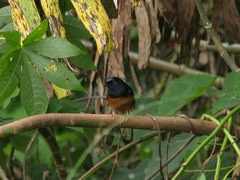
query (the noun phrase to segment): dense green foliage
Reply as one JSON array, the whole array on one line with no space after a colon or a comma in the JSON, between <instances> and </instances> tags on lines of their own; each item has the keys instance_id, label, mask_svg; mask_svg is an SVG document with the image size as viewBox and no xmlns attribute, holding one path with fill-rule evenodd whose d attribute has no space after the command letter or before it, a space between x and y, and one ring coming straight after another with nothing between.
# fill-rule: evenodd
<instances>
[{"instance_id":1,"label":"dense green foliage","mask_svg":"<svg viewBox=\"0 0 240 180\"><path fill-rule=\"evenodd\" d=\"M86 102L76 103L76 98L87 96L88 83L81 82L86 76L76 77L59 58L69 58L70 63L82 70L89 71L97 71L91 57L85 46L78 39L90 39L90 36L82 24L77 18L68 16L64 17L64 23L67 33L67 40L56 37L49 37L43 38L48 32L48 23L46 19L21 43L21 35L12 29L11 16L7 16L10 12L9 7L0 8L0 23L5 24L0 30L0 36L5 38L0 40L0 126L32 115L44 113L82 113ZM160 100L153 98L147 91L142 97L136 97L138 107L131 113L135 115L150 114L156 116L174 116L185 113L185 108L204 97L213 100L209 101L210 108L201 103L194 117L200 119L201 115L206 113L213 115L227 107L240 105L240 73L232 72L225 77L223 88L219 90L212 86L217 77L208 74L192 75L185 75L176 78L168 84ZM9 175L9 156L14 161L12 165L16 174L20 174L22 164L26 163L27 176L33 179L40 179L44 171L51 171L53 179L58 179L50 150L45 140L39 135L34 141L29 151L26 154L26 148L36 131L31 131L6 139L0 139L0 165ZM99 144L89 153L81 167L77 163L94 139L95 129L75 127L53 127L68 173L75 177L81 176L94 165L112 153L118 144L119 134L113 134L111 139L103 147ZM159 166L159 138L155 137L131 148L119 155L119 165L114 172L113 179L143 179L151 175ZM202 164L212 149L213 139L189 165L184 175L186 179L194 179L201 177L200 179L212 179L214 175L216 166L216 157L212 158L205 168L208 170L201 174ZM169 147L165 133L161 145L162 163L166 161L166 151L168 151L169 157L181 147L192 134L186 133L179 133L172 138ZM168 165L168 174L175 173L181 164L207 136L198 136ZM59 101L53 96L49 102L44 78L50 82L64 89L72 90L72 95ZM221 179L235 164L235 160L227 148L222 157L222 165L225 169L220 172ZM97 180L100 176L107 177L110 173L115 160L110 160L90 177ZM134 141L151 132L146 130L134 130ZM89 108L94 112L94 104ZM137 72L141 77L142 71ZM161 178L159 173L157 179Z\"/></svg>"}]
</instances>

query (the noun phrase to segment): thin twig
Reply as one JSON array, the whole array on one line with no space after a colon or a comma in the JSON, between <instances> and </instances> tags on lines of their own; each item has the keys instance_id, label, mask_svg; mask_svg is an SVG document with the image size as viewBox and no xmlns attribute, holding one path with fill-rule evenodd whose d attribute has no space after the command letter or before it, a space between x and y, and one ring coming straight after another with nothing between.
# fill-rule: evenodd
<instances>
[{"instance_id":1,"label":"thin twig","mask_svg":"<svg viewBox=\"0 0 240 180\"><path fill-rule=\"evenodd\" d=\"M214 141L215 140L215 142L211 152L209 156L204 162L202 166L202 171L199 176L201 176L201 175L204 171L212 158L216 156L215 155L214 153L217 145L217 141L216 140L217 140L215 137Z\"/></svg>"},{"instance_id":2,"label":"thin twig","mask_svg":"<svg viewBox=\"0 0 240 180\"><path fill-rule=\"evenodd\" d=\"M110 160L115 157L117 153L123 153L121 152L125 151L134 146L151 138L156 136L159 134L156 132L152 132L154 133L151 133L143 137L142 137L139 139L128 144L121 148L120 148L118 152L116 151L99 162L95 165L82 176L80 176L82 177L78 179L81 180L85 179L91 175L95 172L101 167L105 164Z\"/></svg>"},{"instance_id":3,"label":"thin twig","mask_svg":"<svg viewBox=\"0 0 240 180\"><path fill-rule=\"evenodd\" d=\"M90 83L88 92L88 96L90 97L94 94L93 93L94 88L93 83L94 80L96 75L96 71L92 71L90 75ZM100 58L100 54L96 51L95 55L94 64L97 68L98 66L98 65ZM84 111L85 113L88 109L91 103L91 99L88 99L88 101L84 109Z\"/></svg>"},{"instance_id":4,"label":"thin twig","mask_svg":"<svg viewBox=\"0 0 240 180\"><path fill-rule=\"evenodd\" d=\"M9 180L6 175L4 171L0 165L0 179L5 180Z\"/></svg>"},{"instance_id":5,"label":"thin twig","mask_svg":"<svg viewBox=\"0 0 240 180\"><path fill-rule=\"evenodd\" d=\"M170 142L172 134L172 131L171 131L167 133L166 148L166 162L167 162L169 157L169 153L167 152L169 152ZM168 165L166 165L165 171L166 179L168 180Z\"/></svg>"},{"instance_id":6,"label":"thin twig","mask_svg":"<svg viewBox=\"0 0 240 180\"><path fill-rule=\"evenodd\" d=\"M109 175L109 180L113 179L112 178L112 176L113 174L118 161L118 157L119 153L120 145L123 133L124 133L125 129L123 129L120 134L120 137L119 138L117 147L116 154L113 166L111 172L110 177Z\"/></svg>"},{"instance_id":7,"label":"thin twig","mask_svg":"<svg viewBox=\"0 0 240 180\"><path fill-rule=\"evenodd\" d=\"M191 143L196 136L197 135L192 135L186 142L186 143L181 146L168 160L169 161L167 161L163 164L163 168L173 161L187 146ZM154 173L145 179L148 180L149 180L156 176L160 170L159 168L153 172Z\"/></svg>"},{"instance_id":8,"label":"thin twig","mask_svg":"<svg viewBox=\"0 0 240 180\"><path fill-rule=\"evenodd\" d=\"M13 146L11 149L10 155L8 159L8 166L10 177L11 179L15 179L16 177L15 172L14 174L13 162L13 158L15 149Z\"/></svg>"},{"instance_id":9,"label":"thin twig","mask_svg":"<svg viewBox=\"0 0 240 180\"><path fill-rule=\"evenodd\" d=\"M74 100L75 103L80 103L78 102L85 101L91 99L106 99L106 96L89 96L91 97L88 96L86 97L79 98Z\"/></svg>"},{"instance_id":10,"label":"thin twig","mask_svg":"<svg viewBox=\"0 0 240 180\"><path fill-rule=\"evenodd\" d=\"M218 35L214 29L211 22L208 18L203 6L202 1L203 0L195 0L196 5L200 15L201 19L203 23L204 27L212 39L221 56L232 71L237 71L239 69L238 67L232 59L228 53L224 48L222 44Z\"/></svg>"},{"instance_id":11,"label":"thin twig","mask_svg":"<svg viewBox=\"0 0 240 180\"><path fill-rule=\"evenodd\" d=\"M161 171L159 171L163 180L165 180L163 172L162 159L162 157L161 150L162 152L161 148L162 140L161 131L159 126L157 122L156 123L156 119L152 116L148 114L145 115L149 117L150 117L152 121L153 121L156 126L158 131L159 141L159 150L158 148L159 152L159 170Z\"/></svg>"},{"instance_id":12,"label":"thin twig","mask_svg":"<svg viewBox=\"0 0 240 180\"><path fill-rule=\"evenodd\" d=\"M29 142L25 150L23 160L23 180L26 180L26 158L27 154L31 147L34 141L38 134L38 132L37 130Z\"/></svg>"},{"instance_id":13,"label":"thin twig","mask_svg":"<svg viewBox=\"0 0 240 180\"><path fill-rule=\"evenodd\" d=\"M131 61L129 64L132 78L135 86L137 90L138 94L138 95L142 95L142 89L138 80L137 77L134 67L133 63Z\"/></svg>"}]
</instances>

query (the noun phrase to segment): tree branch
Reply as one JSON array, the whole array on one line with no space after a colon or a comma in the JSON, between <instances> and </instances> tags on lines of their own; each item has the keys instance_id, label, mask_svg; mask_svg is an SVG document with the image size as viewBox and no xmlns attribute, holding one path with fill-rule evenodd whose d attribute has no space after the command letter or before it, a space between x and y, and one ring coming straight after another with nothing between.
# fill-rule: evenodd
<instances>
[{"instance_id":1,"label":"tree branch","mask_svg":"<svg viewBox=\"0 0 240 180\"><path fill-rule=\"evenodd\" d=\"M44 114L36 115L21 119L2 126L0 126L0 139L9 137L28 131L39 128L47 127L52 126L76 126L94 128L104 128L109 127L115 124L117 120L120 123L115 127L124 128L146 129L151 130L157 130L156 126L148 116L138 116L118 115L113 116L110 114L75 114L55 113L52 114ZM156 122L163 131L172 131L191 132L198 135L207 135L211 133L215 129L216 125L210 121L206 121L200 120L181 117L173 117L155 116ZM236 126L234 131L239 131L240 127ZM221 132L217 134L222 137L223 133ZM124 119L128 119L127 121L123 121Z\"/></svg>"},{"instance_id":2,"label":"tree branch","mask_svg":"<svg viewBox=\"0 0 240 180\"><path fill-rule=\"evenodd\" d=\"M163 60L158 58L150 57L149 60L149 64L148 62L147 68L153 69L159 71L167 72L177 76L180 76L186 74L209 74L198 70L192 69L182 64L183 65L180 65L172 63L167 62L167 60ZM139 54L130 51L129 54L130 61L135 64L138 64L139 58ZM221 87L223 84L223 78L218 76L214 83L214 86L219 87ZM88 41L82 41L83 44L89 49L92 47L92 43Z\"/></svg>"},{"instance_id":3,"label":"tree branch","mask_svg":"<svg viewBox=\"0 0 240 180\"><path fill-rule=\"evenodd\" d=\"M232 71L237 71L238 69L238 67L232 59L228 53L224 48L222 44L218 35L214 29L213 29L211 21L209 20L205 11L202 4L202 0L195 0L196 5L200 15L201 19L203 23L204 27L212 39L221 56Z\"/></svg>"}]
</instances>

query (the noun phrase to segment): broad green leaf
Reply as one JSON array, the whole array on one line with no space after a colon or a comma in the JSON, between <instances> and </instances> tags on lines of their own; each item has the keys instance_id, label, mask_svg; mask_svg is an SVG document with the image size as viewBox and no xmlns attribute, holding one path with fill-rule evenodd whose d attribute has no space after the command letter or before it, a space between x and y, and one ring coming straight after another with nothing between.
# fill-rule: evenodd
<instances>
[{"instance_id":1,"label":"broad green leaf","mask_svg":"<svg viewBox=\"0 0 240 180\"><path fill-rule=\"evenodd\" d=\"M12 22L9 23L0 29L0 32L9 32L16 31Z\"/></svg>"},{"instance_id":2,"label":"broad green leaf","mask_svg":"<svg viewBox=\"0 0 240 180\"><path fill-rule=\"evenodd\" d=\"M71 90L75 90L84 91L84 88L80 85L80 81L76 79L76 78L72 72L63 64L56 61L53 61L50 59L40 55L34 52L30 49L26 48L24 48L24 53L25 51L28 55L33 64L35 64L38 69L46 79L47 79L54 84L62 88Z\"/></svg>"},{"instance_id":3,"label":"broad green leaf","mask_svg":"<svg viewBox=\"0 0 240 180\"><path fill-rule=\"evenodd\" d=\"M233 105L239 105L240 103L240 73L238 72L232 72L227 75L224 82L224 89L220 95L218 100L216 100L213 104L213 108L219 110L229 107Z\"/></svg>"},{"instance_id":4,"label":"broad green leaf","mask_svg":"<svg viewBox=\"0 0 240 180\"><path fill-rule=\"evenodd\" d=\"M84 52L86 52L80 55L72 57L69 58L69 61L76 66L85 70L96 70L96 68L90 55L88 52L88 51L85 46L80 42L82 41L72 38L68 40L79 48Z\"/></svg>"},{"instance_id":5,"label":"broad green leaf","mask_svg":"<svg viewBox=\"0 0 240 180\"><path fill-rule=\"evenodd\" d=\"M45 56L52 58L63 58L75 56L80 55L85 53L80 49L66 40L58 37L51 37L31 43L28 47L28 48L33 50L42 55Z\"/></svg>"},{"instance_id":6,"label":"broad green leaf","mask_svg":"<svg viewBox=\"0 0 240 180\"><path fill-rule=\"evenodd\" d=\"M11 22L12 20L11 10L10 6L7 6L0 9L0 24L3 23L1 24L6 24Z\"/></svg>"},{"instance_id":7,"label":"broad green leaf","mask_svg":"<svg viewBox=\"0 0 240 180\"><path fill-rule=\"evenodd\" d=\"M190 75L185 75L172 81L167 90L166 89L166 93L162 98L159 104L158 109L159 109L158 114L164 116L168 116L172 115L178 110L193 100L207 92L207 91L212 85L216 78L212 76L208 75L192 75L188 74Z\"/></svg>"},{"instance_id":8,"label":"broad green leaf","mask_svg":"<svg viewBox=\"0 0 240 180\"><path fill-rule=\"evenodd\" d=\"M21 42L21 37L19 33L16 31L12 31L14 32L0 32L0 36L3 36L5 39L7 43L10 47L16 47L16 46L20 47L21 45L20 40Z\"/></svg>"},{"instance_id":9,"label":"broad green leaf","mask_svg":"<svg viewBox=\"0 0 240 180\"><path fill-rule=\"evenodd\" d=\"M13 47L9 49L4 53L6 54L4 54L0 57L0 71L1 73L1 69L3 68L3 65L1 63L2 63L15 51L19 49L19 48L20 47L17 46Z\"/></svg>"},{"instance_id":10,"label":"broad green leaf","mask_svg":"<svg viewBox=\"0 0 240 180\"><path fill-rule=\"evenodd\" d=\"M65 16L64 19L64 26L66 30L68 35L73 36L75 36L75 39L78 40L82 39L83 38L90 38L92 37L87 30L80 20L73 16Z\"/></svg>"},{"instance_id":11,"label":"broad green leaf","mask_svg":"<svg viewBox=\"0 0 240 180\"><path fill-rule=\"evenodd\" d=\"M2 102L8 98L13 92L16 88L18 84L18 77L16 76L16 72L22 58L22 52L19 50L17 50L9 56L7 60L5 61L0 62L0 85L1 83L0 90L0 102Z\"/></svg>"},{"instance_id":12,"label":"broad green leaf","mask_svg":"<svg viewBox=\"0 0 240 180\"><path fill-rule=\"evenodd\" d=\"M16 88L10 96L2 103L3 109L7 107L9 104L12 98L16 97L19 93L20 91L18 87L16 87Z\"/></svg>"},{"instance_id":13,"label":"broad green leaf","mask_svg":"<svg viewBox=\"0 0 240 180\"><path fill-rule=\"evenodd\" d=\"M23 42L24 45L26 45L36 40L41 39L46 32L48 28L48 21L46 20L44 20L40 25L27 36Z\"/></svg>"},{"instance_id":14,"label":"broad green leaf","mask_svg":"<svg viewBox=\"0 0 240 180\"><path fill-rule=\"evenodd\" d=\"M18 96L14 98L13 98L8 106L4 109L0 109L0 114L5 118L10 118L10 120L6 121L6 123L10 123L9 122L24 118L28 116L26 113L26 112L21 103L20 97Z\"/></svg>"},{"instance_id":15,"label":"broad green leaf","mask_svg":"<svg viewBox=\"0 0 240 180\"><path fill-rule=\"evenodd\" d=\"M32 115L45 113L47 109L48 105L48 99L44 83L43 81L29 59L28 59L27 55L23 54L23 64L21 80L21 94L20 92L21 97L21 101L26 111L29 116Z\"/></svg>"},{"instance_id":16,"label":"broad green leaf","mask_svg":"<svg viewBox=\"0 0 240 180\"><path fill-rule=\"evenodd\" d=\"M9 46L5 41L4 41L2 42L0 42L0 55L3 55L7 50L8 52Z\"/></svg>"}]
</instances>

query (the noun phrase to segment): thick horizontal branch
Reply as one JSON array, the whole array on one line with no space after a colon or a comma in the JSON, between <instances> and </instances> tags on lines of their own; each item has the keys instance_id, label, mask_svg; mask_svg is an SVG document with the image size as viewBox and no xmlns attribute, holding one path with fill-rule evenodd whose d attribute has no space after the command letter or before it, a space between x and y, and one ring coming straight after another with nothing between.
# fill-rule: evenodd
<instances>
[{"instance_id":1,"label":"thick horizontal branch","mask_svg":"<svg viewBox=\"0 0 240 180\"><path fill-rule=\"evenodd\" d=\"M215 124L209 121L200 120L187 118L183 117L174 117L152 116L154 117L146 116L139 116L117 115L113 116L109 114L72 114L56 113L54 114L44 114L32 116L18 120L8 124L0 126L0 139L5 138L19 134L28 131L39 128L47 127L52 126L74 126L94 128L102 128L111 127L118 122L120 123L115 127L124 128L144 129L149 130L157 130L156 124L157 122L161 130L174 131L189 132L200 135L208 135L213 131L216 126ZM222 132L217 135L221 136ZM239 127L235 129L239 131Z\"/></svg>"}]
</instances>

